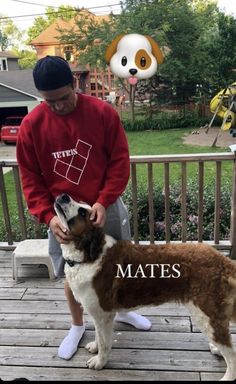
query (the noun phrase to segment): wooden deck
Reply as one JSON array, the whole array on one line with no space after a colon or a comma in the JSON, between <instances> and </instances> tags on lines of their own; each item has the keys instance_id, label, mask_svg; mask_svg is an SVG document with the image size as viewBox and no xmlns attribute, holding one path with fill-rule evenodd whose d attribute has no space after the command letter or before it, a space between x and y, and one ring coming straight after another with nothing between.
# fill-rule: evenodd
<instances>
[{"instance_id":1,"label":"wooden deck","mask_svg":"<svg viewBox=\"0 0 236 384\"><path fill-rule=\"evenodd\" d=\"M226 367L224 361L221 357L213 356L209 351L207 340L192 323L190 316L185 308L170 304L161 306L157 308L144 308L138 312L143 314L151 320L153 326L149 332L139 332L130 326L116 322L113 340L113 348L106 368L97 372L86 368L86 361L90 355L83 346L94 337L94 328L90 319L85 314L86 332L78 351L71 360L67 361L58 358L57 353L58 346L70 327L70 316L64 294L62 279L53 282L49 280L47 270L44 266L25 266L20 271L23 277L17 284L12 280L11 253L0 251L0 379L5 380L12 380L16 378L26 378L31 381L55 381L84 381L119 380L134 381L148 380L152 381L181 380L193 381L210 380L217 380L222 377ZM236 332L236 326L232 327L232 334ZM236 334L232 337L236 345Z\"/></svg>"}]
</instances>

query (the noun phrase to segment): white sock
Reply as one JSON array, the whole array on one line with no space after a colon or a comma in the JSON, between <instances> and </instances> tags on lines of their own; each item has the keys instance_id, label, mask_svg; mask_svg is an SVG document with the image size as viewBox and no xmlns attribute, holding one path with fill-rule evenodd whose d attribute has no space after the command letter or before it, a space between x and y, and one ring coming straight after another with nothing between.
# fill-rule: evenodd
<instances>
[{"instance_id":1,"label":"white sock","mask_svg":"<svg viewBox=\"0 0 236 384\"><path fill-rule=\"evenodd\" d=\"M72 324L70 329L67 335L63 340L60 345L58 351L58 355L60 358L68 360L74 355L78 348L78 345L85 331L85 325L80 326L74 325Z\"/></svg>"},{"instance_id":2,"label":"white sock","mask_svg":"<svg viewBox=\"0 0 236 384\"><path fill-rule=\"evenodd\" d=\"M140 330L149 330L151 327L151 322L146 318L145 317L134 312L121 312L117 313L115 317L115 321L127 323L131 325Z\"/></svg>"}]
</instances>

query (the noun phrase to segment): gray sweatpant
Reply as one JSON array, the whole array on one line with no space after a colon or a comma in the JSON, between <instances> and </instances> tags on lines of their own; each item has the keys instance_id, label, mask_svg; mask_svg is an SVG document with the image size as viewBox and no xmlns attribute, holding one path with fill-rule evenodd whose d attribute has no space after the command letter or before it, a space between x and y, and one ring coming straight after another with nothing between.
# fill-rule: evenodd
<instances>
[{"instance_id":1,"label":"gray sweatpant","mask_svg":"<svg viewBox=\"0 0 236 384\"><path fill-rule=\"evenodd\" d=\"M126 207L123 202L122 198L118 198L116 202L108 207L106 211L106 222L104 228L104 232L109 235L113 237L117 240L127 240L131 241L131 236L129 220L128 212ZM56 277L62 277L64 274L64 260L62 256L62 252L61 247L51 230L49 228L48 232L49 246L49 253L51 257L53 263L54 269L54 273Z\"/></svg>"}]
</instances>

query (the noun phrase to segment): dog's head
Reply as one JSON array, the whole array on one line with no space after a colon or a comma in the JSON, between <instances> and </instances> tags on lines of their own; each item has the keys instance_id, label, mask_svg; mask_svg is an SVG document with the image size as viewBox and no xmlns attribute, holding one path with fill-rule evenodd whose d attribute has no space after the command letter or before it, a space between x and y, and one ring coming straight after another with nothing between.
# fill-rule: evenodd
<instances>
[{"instance_id":1,"label":"dog's head","mask_svg":"<svg viewBox=\"0 0 236 384\"><path fill-rule=\"evenodd\" d=\"M85 203L81 202L76 202L72 197L65 193L63 193L56 198L54 206L57 215L60 220L65 228L67 228L69 232L73 235L77 237L82 235L84 231L88 231L88 230L92 225L91 221L89 218L91 211L91 206Z\"/></svg>"},{"instance_id":2,"label":"dog's head","mask_svg":"<svg viewBox=\"0 0 236 384\"><path fill-rule=\"evenodd\" d=\"M111 71L117 76L121 78L126 78L131 85L136 84L138 80L149 78L154 75L157 69L157 65L162 63L164 58L162 53L158 45L152 37L138 34L129 34L125 35L121 35L116 37L106 49L105 59L107 64L110 64Z\"/></svg>"},{"instance_id":3,"label":"dog's head","mask_svg":"<svg viewBox=\"0 0 236 384\"><path fill-rule=\"evenodd\" d=\"M97 259L102 251L104 243L104 234L102 228L96 228L93 223L90 219L91 210L91 206L86 203L80 202L76 202L72 197L65 193L63 193L57 197L54 204L54 208L58 217L63 225L69 232L72 237L75 248L80 251L84 253L83 262L91 262ZM72 258L73 261L73 255Z\"/></svg>"}]
</instances>

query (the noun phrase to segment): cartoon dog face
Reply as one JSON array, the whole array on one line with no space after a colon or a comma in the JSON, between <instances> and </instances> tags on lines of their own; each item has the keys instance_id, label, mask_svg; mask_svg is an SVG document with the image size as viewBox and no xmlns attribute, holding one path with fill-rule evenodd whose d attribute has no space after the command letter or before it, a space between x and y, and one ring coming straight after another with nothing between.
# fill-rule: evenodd
<instances>
[{"instance_id":1,"label":"cartoon dog face","mask_svg":"<svg viewBox=\"0 0 236 384\"><path fill-rule=\"evenodd\" d=\"M110 64L111 71L118 77L128 79L128 82L132 85L136 84L138 80L152 77L155 73L157 69L157 65L162 63L164 58L162 53L158 45L151 37L138 34L130 34L126 35L121 35L115 38L107 48L105 58L107 64Z\"/></svg>"}]
</instances>

